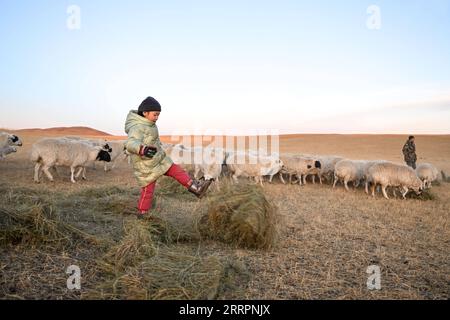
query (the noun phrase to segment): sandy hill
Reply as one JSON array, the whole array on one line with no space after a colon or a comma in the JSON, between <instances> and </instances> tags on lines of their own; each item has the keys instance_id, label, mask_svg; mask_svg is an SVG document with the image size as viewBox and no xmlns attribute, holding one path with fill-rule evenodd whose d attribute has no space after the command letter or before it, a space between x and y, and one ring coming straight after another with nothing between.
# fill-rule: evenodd
<instances>
[{"instance_id":1,"label":"sandy hill","mask_svg":"<svg viewBox=\"0 0 450 320\"><path fill-rule=\"evenodd\" d=\"M20 129L18 130L6 130L4 131L13 132L19 134L24 134L40 136L51 135L55 135L60 136L65 135L88 136L110 136L110 134L102 131L87 127L77 126L73 127L65 127L43 128Z\"/></svg>"}]
</instances>

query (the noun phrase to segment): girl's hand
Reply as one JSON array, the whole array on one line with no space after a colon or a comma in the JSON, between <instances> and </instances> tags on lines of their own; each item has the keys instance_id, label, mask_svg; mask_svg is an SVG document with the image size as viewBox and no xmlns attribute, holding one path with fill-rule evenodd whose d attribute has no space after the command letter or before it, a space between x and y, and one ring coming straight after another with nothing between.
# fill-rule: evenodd
<instances>
[{"instance_id":1,"label":"girl's hand","mask_svg":"<svg viewBox=\"0 0 450 320\"><path fill-rule=\"evenodd\" d=\"M157 148L153 146L141 146L139 154L140 156L144 156L150 158L152 158L157 152Z\"/></svg>"}]
</instances>

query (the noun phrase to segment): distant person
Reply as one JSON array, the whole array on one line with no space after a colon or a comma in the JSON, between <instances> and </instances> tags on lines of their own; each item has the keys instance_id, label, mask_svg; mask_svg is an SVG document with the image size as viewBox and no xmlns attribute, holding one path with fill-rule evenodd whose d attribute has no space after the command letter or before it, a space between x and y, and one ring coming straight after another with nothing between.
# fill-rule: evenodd
<instances>
[{"instance_id":1,"label":"distant person","mask_svg":"<svg viewBox=\"0 0 450 320\"><path fill-rule=\"evenodd\" d=\"M131 155L131 159L138 184L142 187L141 194L138 204L138 212L137 217L140 219L144 218L152 206L153 196L156 180L164 175L171 177L176 180L199 198L203 196L211 183L211 180L201 181L193 180L181 167L174 163L166 154L162 148L156 123L159 117L161 111L161 107L157 100L151 97L147 97L140 105L137 111L132 109L127 116L125 127L125 132L129 135L125 145L126 149Z\"/></svg>"},{"instance_id":2,"label":"distant person","mask_svg":"<svg viewBox=\"0 0 450 320\"><path fill-rule=\"evenodd\" d=\"M415 137L410 135L407 141L404 145L402 150L406 164L414 169L416 169L416 164L417 158L416 154Z\"/></svg>"}]
</instances>

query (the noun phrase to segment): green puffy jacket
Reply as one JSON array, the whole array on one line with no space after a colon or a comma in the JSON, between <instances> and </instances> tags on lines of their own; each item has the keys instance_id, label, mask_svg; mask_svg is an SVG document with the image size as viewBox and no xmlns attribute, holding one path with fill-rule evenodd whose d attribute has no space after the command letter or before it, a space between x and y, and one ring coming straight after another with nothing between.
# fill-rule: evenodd
<instances>
[{"instance_id":1,"label":"green puffy jacket","mask_svg":"<svg viewBox=\"0 0 450 320\"><path fill-rule=\"evenodd\" d=\"M153 182L166 173L173 163L173 161L166 154L162 148L157 127L154 122L152 122L137 114L137 111L132 110L128 114L125 125L125 131L128 135L128 138L125 144L126 149L131 155L131 159L134 170L134 174L140 186L144 187ZM154 146L157 148L157 152L154 157L150 158L139 156L139 150L142 145L147 146Z\"/></svg>"}]
</instances>

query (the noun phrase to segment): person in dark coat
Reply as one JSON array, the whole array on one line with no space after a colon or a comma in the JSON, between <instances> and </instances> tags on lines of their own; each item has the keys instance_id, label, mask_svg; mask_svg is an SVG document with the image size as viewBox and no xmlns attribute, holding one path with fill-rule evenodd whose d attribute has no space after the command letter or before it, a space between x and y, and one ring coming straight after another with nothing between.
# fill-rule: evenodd
<instances>
[{"instance_id":1,"label":"person in dark coat","mask_svg":"<svg viewBox=\"0 0 450 320\"><path fill-rule=\"evenodd\" d=\"M414 169L416 169L416 163L417 159L415 141L415 137L410 135L407 141L404 145L402 150L406 164Z\"/></svg>"}]
</instances>

